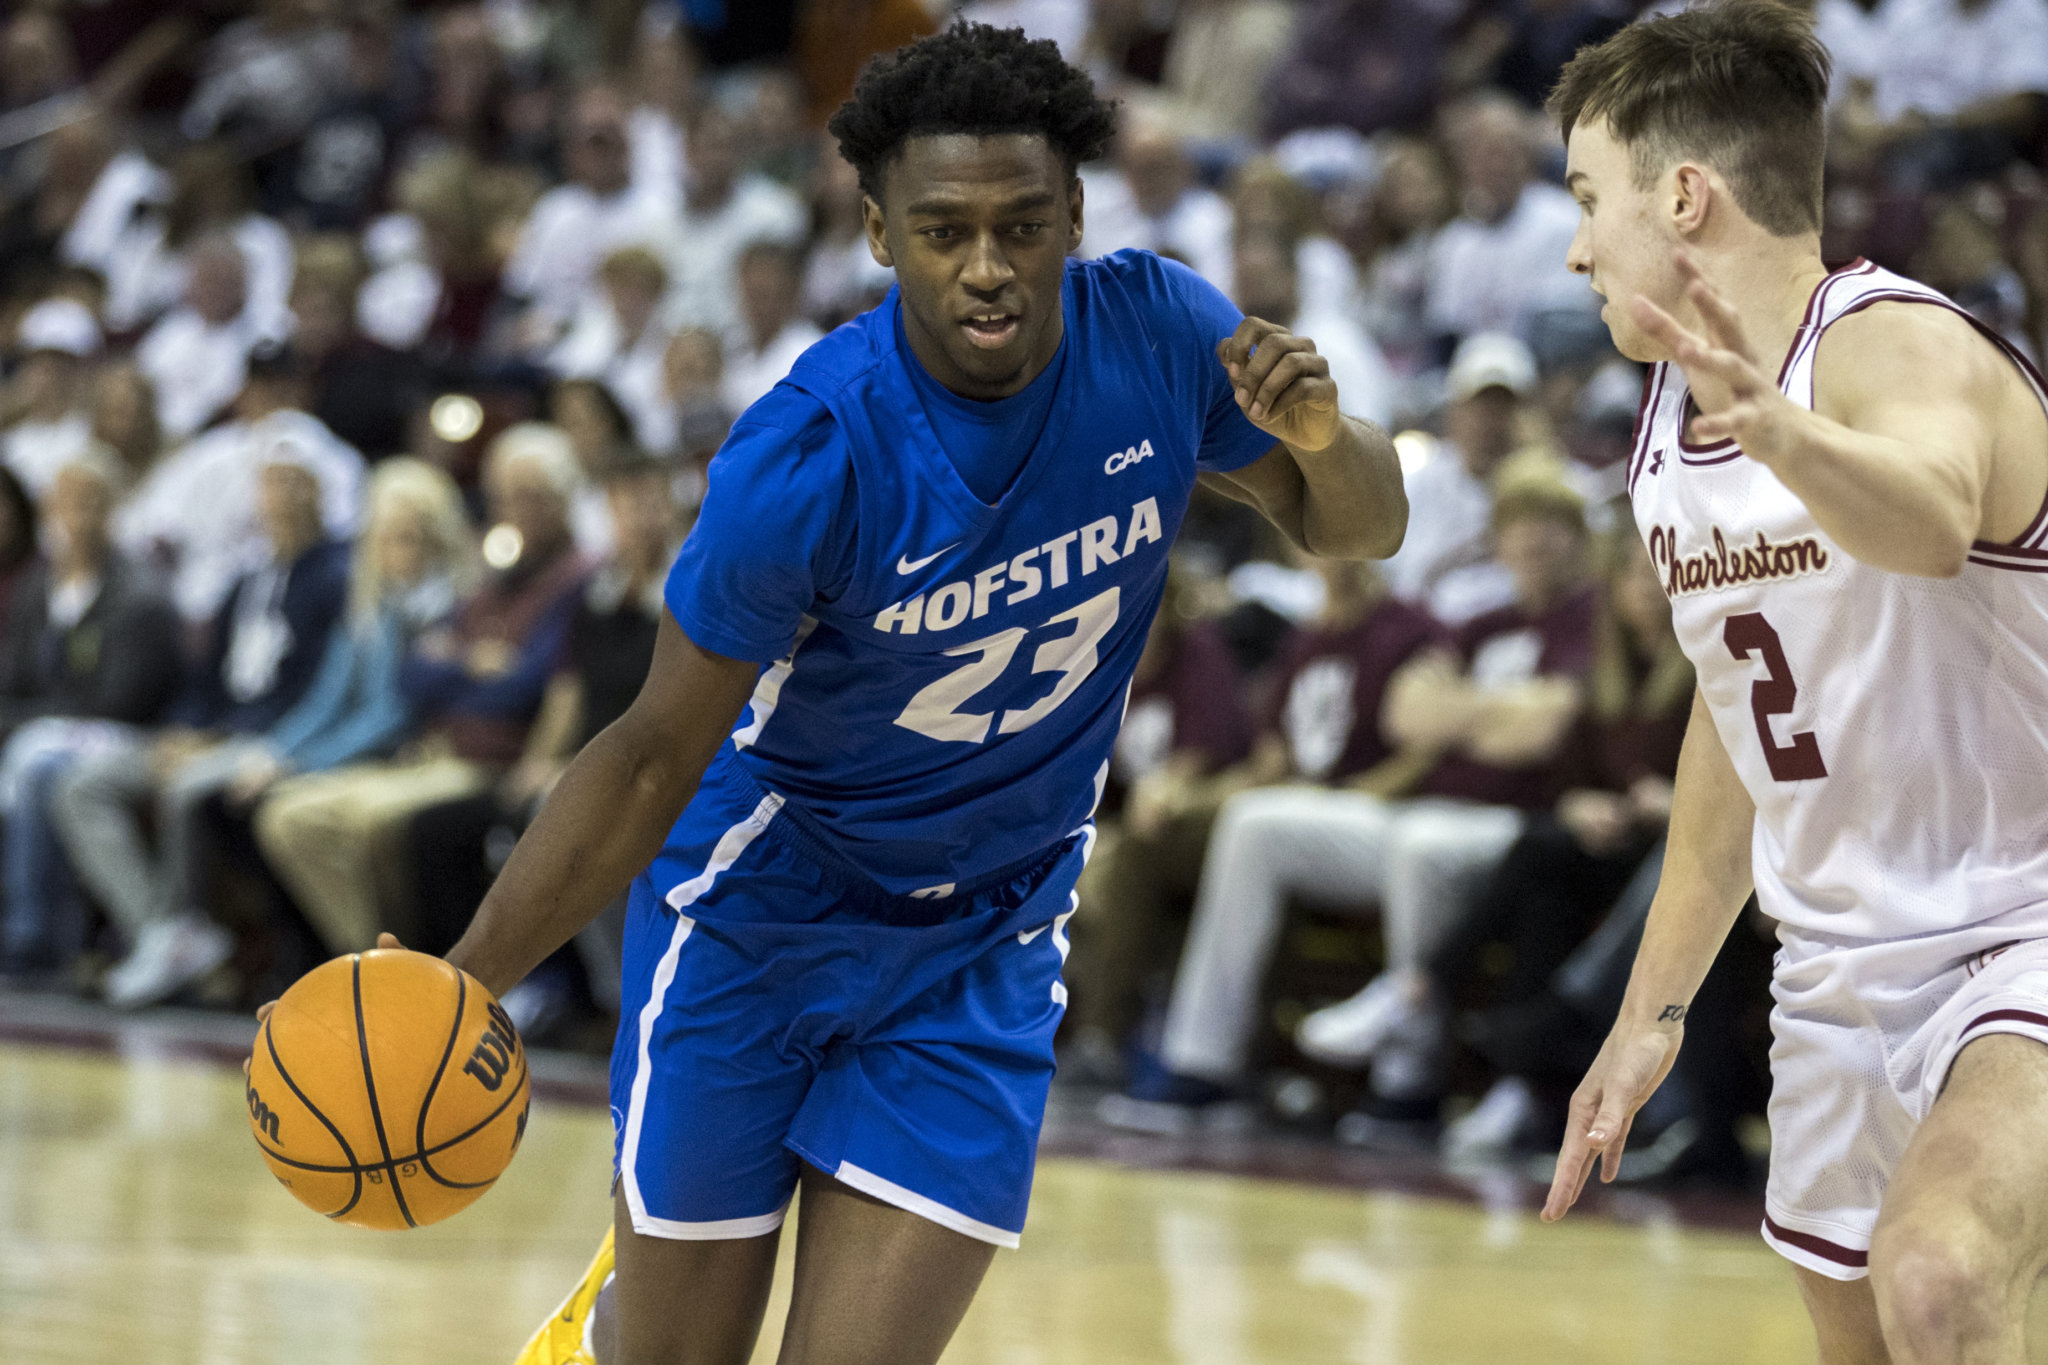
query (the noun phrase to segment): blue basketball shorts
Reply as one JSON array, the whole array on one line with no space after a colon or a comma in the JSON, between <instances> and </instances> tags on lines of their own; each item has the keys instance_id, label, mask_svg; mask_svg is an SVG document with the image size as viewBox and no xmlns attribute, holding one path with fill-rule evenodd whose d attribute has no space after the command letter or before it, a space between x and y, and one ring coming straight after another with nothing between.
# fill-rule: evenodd
<instances>
[{"instance_id":1,"label":"blue basketball shorts","mask_svg":"<svg viewBox=\"0 0 2048 1365\"><path fill-rule=\"evenodd\" d=\"M918 899L860 886L818 854L776 796L748 792L752 806L732 800L731 786L709 778L656 865L633 885L626 926L621 1017L610 1073L617 1178L638 1233L697 1241L754 1237L779 1227L805 1162L862 1192L974 1238L1013 1248L1023 1228L1066 992L1060 978L1074 888L1094 832L1079 831L1028 871L976 894Z\"/></svg>"}]
</instances>

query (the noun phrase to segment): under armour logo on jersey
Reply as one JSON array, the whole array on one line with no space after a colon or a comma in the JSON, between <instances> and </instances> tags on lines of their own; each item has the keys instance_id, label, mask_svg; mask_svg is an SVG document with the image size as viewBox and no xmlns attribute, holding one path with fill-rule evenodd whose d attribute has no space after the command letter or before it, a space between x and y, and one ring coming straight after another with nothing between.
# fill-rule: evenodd
<instances>
[{"instance_id":1,"label":"under armour logo on jersey","mask_svg":"<svg viewBox=\"0 0 2048 1365\"><path fill-rule=\"evenodd\" d=\"M931 554L913 561L906 556L900 556L897 567L897 574L902 575L911 574L931 564L938 558L957 546L959 542L954 542Z\"/></svg>"},{"instance_id":2,"label":"under armour logo on jersey","mask_svg":"<svg viewBox=\"0 0 2048 1365\"><path fill-rule=\"evenodd\" d=\"M1115 475L1134 465L1152 457L1155 452L1149 441L1145 440L1139 444L1108 456L1104 465L1104 472L1108 475Z\"/></svg>"},{"instance_id":3,"label":"under armour logo on jersey","mask_svg":"<svg viewBox=\"0 0 2048 1365\"><path fill-rule=\"evenodd\" d=\"M1653 476L1659 474L1665 463L1665 451L1661 449L1654 449L1651 454L1647 473Z\"/></svg>"}]
</instances>

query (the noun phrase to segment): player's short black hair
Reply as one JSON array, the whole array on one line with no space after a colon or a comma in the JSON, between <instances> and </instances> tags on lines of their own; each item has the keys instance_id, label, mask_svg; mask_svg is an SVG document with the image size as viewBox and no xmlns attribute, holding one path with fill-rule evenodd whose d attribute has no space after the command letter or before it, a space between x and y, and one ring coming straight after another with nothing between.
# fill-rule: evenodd
<instances>
[{"instance_id":1,"label":"player's short black hair","mask_svg":"<svg viewBox=\"0 0 2048 1365\"><path fill-rule=\"evenodd\" d=\"M1035 134L1044 136L1072 173L1079 165L1100 158L1115 131L1114 103L1099 97L1088 74L1064 61L1053 41L1028 39L1022 29L959 22L936 34L874 59L861 74L852 96L829 120L828 128L838 141L840 153L858 171L862 189L879 201L882 172L910 136L938 134Z\"/></svg>"}]
</instances>

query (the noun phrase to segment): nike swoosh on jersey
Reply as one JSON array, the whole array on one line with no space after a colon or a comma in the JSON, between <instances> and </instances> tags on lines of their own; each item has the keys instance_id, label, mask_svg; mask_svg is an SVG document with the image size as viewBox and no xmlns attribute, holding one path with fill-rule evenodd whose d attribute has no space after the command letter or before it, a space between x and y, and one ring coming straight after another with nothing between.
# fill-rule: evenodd
<instances>
[{"instance_id":1,"label":"nike swoosh on jersey","mask_svg":"<svg viewBox=\"0 0 2048 1365\"><path fill-rule=\"evenodd\" d=\"M1050 924L1043 924L1030 930L1019 932L1017 938L1020 945L1028 945L1037 937L1044 933Z\"/></svg>"},{"instance_id":2,"label":"nike swoosh on jersey","mask_svg":"<svg viewBox=\"0 0 2048 1365\"><path fill-rule=\"evenodd\" d=\"M898 575L909 575L931 564L938 558L957 546L957 541L930 555L914 561L909 560L907 556L899 557L897 571Z\"/></svg>"}]
</instances>

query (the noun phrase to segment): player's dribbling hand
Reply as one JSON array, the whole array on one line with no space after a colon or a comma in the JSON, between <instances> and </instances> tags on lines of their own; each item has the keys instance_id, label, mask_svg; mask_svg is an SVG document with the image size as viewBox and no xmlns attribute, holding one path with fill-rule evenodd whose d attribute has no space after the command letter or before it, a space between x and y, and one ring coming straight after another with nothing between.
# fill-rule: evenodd
<instances>
[{"instance_id":1,"label":"player's dribbling hand","mask_svg":"<svg viewBox=\"0 0 2048 1365\"><path fill-rule=\"evenodd\" d=\"M1745 453L1765 460L1790 447L1791 427L1806 415L1779 391L1777 381L1755 354L1736 311L1703 274L1690 252L1678 247L1672 260L1686 284L1684 294L1698 313L1705 335L1687 328L1649 299L1638 295L1628 305L1637 324L1672 357L1684 373L1700 413L1689 434L1701 442L1737 441Z\"/></svg>"},{"instance_id":2,"label":"player's dribbling hand","mask_svg":"<svg viewBox=\"0 0 2048 1365\"><path fill-rule=\"evenodd\" d=\"M1295 449L1319 451L1335 441L1342 426L1336 384L1330 379L1327 361L1316 353L1313 341L1264 320L1246 316L1231 336L1218 344L1215 351L1232 382L1238 406L1254 426Z\"/></svg>"},{"instance_id":3,"label":"player's dribbling hand","mask_svg":"<svg viewBox=\"0 0 2048 1365\"><path fill-rule=\"evenodd\" d=\"M394 934L383 932L378 935L376 947L380 949L399 949L403 946ZM275 999L259 1005L254 1013L259 1024L267 1020L277 1004ZM247 1068L245 1061L245 1073Z\"/></svg>"},{"instance_id":4,"label":"player's dribbling hand","mask_svg":"<svg viewBox=\"0 0 2048 1365\"><path fill-rule=\"evenodd\" d=\"M1615 1179L1634 1116L1672 1069L1682 1040L1683 1026L1617 1024L1572 1098L1563 1147L1558 1157L1553 1182L1540 1217L1547 1223L1560 1220L1578 1199L1598 1160L1603 1183Z\"/></svg>"}]
</instances>

